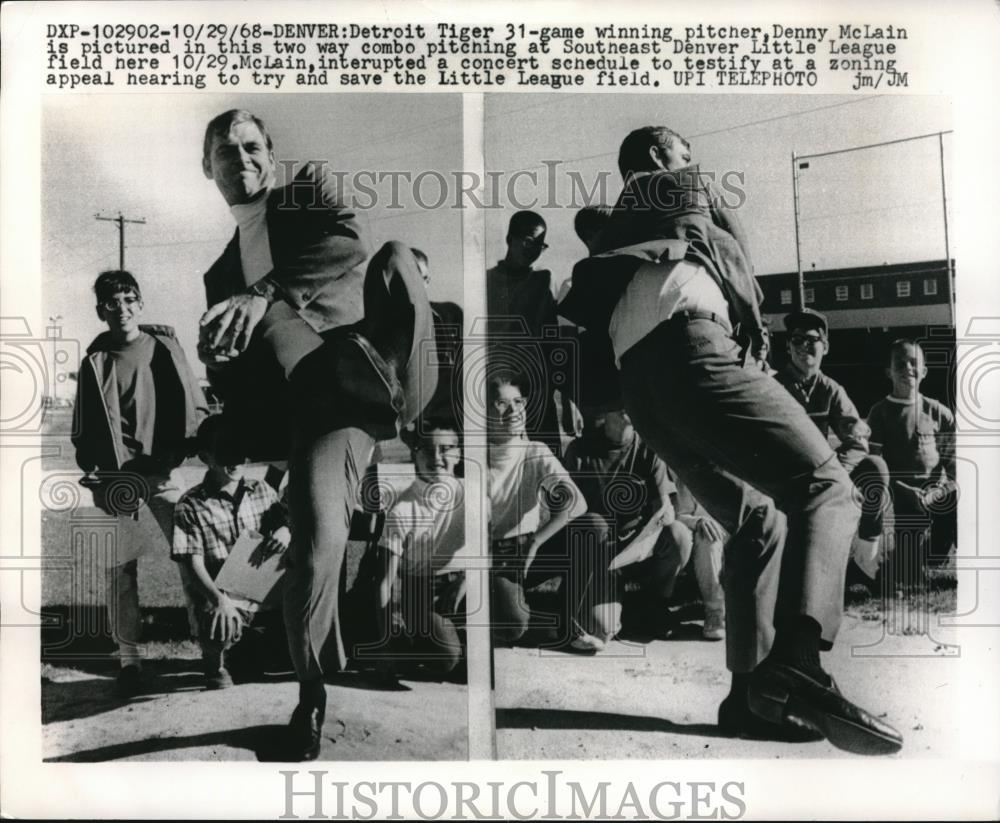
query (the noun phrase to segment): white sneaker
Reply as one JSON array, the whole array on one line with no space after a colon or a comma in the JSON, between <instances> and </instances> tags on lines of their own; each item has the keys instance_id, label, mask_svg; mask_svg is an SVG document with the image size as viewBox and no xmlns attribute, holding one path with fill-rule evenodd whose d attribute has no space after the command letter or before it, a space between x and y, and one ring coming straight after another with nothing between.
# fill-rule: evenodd
<instances>
[{"instance_id":1,"label":"white sneaker","mask_svg":"<svg viewBox=\"0 0 1000 823\"><path fill-rule=\"evenodd\" d=\"M720 609L706 609L702 632L704 640L717 641L725 639L725 613Z\"/></svg>"},{"instance_id":2,"label":"white sneaker","mask_svg":"<svg viewBox=\"0 0 1000 823\"><path fill-rule=\"evenodd\" d=\"M575 651L588 654L595 654L605 649L607 645L605 641L591 634L582 633L571 641L570 646Z\"/></svg>"}]
</instances>

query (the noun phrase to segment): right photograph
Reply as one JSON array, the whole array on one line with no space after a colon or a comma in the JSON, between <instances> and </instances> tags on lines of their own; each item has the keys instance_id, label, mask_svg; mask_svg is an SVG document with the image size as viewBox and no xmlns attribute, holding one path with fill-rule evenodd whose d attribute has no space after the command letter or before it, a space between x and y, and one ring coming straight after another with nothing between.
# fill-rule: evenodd
<instances>
[{"instance_id":1,"label":"right photograph","mask_svg":"<svg viewBox=\"0 0 1000 823\"><path fill-rule=\"evenodd\" d=\"M950 99L922 96L507 94L485 96L485 165L494 207L486 211L487 366L467 389L485 412L496 749L500 759L784 759L868 756L947 759L958 751L955 630L940 624L956 611L959 539L955 444L955 256L949 241L949 174L953 134Z\"/></svg>"}]
</instances>

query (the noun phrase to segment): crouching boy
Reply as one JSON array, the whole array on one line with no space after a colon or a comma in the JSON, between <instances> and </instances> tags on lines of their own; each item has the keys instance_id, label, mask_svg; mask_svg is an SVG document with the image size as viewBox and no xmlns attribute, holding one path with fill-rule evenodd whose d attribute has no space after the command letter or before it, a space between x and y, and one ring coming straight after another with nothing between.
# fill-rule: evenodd
<instances>
[{"instance_id":1,"label":"crouching boy","mask_svg":"<svg viewBox=\"0 0 1000 823\"><path fill-rule=\"evenodd\" d=\"M286 550L291 540L285 513L276 493L267 483L242 476L244 458L235 449L219 415L205 420L199 428L197 437L198 455L208 468L203 481L185 493L178 502L174 514L172 558L179 563L200 615L199 632L206 688L218 689L230 687L233 681L225 665L225 653L241 639L244 627L249 625L260 606L258 602L231 596L217 587L214 581L240 536L249 532L259 532L265 539L261 546L262 557Z\"/></svg>"}]
</instances>

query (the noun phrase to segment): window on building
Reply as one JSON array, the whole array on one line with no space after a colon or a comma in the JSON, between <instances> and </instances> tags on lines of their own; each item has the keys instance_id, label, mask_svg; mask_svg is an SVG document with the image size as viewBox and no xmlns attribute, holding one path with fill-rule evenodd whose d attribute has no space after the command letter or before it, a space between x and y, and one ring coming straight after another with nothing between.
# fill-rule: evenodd
<instances>
[{"instance_id":1,"label":"window on building","mask_svg":"<svg viewBox=\"0 0 1000 823\"><path fill-rule=\"evenodd\" d=\"M792 290L788 289L782 289L780 293L780 299L781 305L791 305L793 301L793 294Z\"/></svg>"},{"instance_id":2,"label":"window on building","mask_svg":"<svg viewBox=\"0 0 1000 823\"><path fill-rule=\"evenodd\" d=\"M873 299L873 285L869 283L870 284L862 284L860 287L860 293L861 299L865 300L869 300Z\"/></svg>"},{"instance_id":3,"label":"window on building","mask_svg":"<svg viewBox=\"0 0 1000 823\"><path fill-rule=\"evenodd\" d=\"M897 297L909 297L911 293L911 286L910 281L897 281L896 288Z\"/></svg>"},{"instance_id":4,"label":"window on building","mask_svg":"<svg viewBox=\"0 0 1000 823\"><path fill-rule=\"evenodd\" d=\"M835 292L836 300L839 302L843 302L848 300L849 293L849 289L847 285L837 285Z\"/></svg>"},{"instance_id":5,"label":"window on building","mask_svg":"<svg viewBox=\"0 0 1000 823\"><path fill-rule=\"evenodd\" d=\"M804 300L806 304L811 304L815 302L815 293L813 288L804 288Z\"/></svg>"},{"instance_id":6,"label":"window on building","mask_svg":"<svg viewBox=\"0 0 1000 823\"><path fill-rule=\"evenodd\" d=\"M938 291L937 284L937 279L929 278L923 281L923 294L929 296L936 295Z\"/></svg>"}]
</instances>

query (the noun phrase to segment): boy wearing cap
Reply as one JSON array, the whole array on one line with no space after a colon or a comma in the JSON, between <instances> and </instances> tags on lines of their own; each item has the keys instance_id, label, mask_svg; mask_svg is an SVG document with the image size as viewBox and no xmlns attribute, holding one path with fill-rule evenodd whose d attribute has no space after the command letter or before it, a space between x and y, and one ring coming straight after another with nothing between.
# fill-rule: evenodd
<instances>
[{"instance_id":1,"label":"boy wearing cap","mask_svg":"<svg viewBox=\"0 0 1000 823\"><path fill-rule=\"evenodd\" d=\"M869 430L843 387L821 371L823 357L829 351L828 326L824 316L810 308L788 314L783 321L789 334L787 341L788 362L775 377L805 409L824 436L835 435L839 442L836 453L862 497L862 516L851 549L851 557L868 578L874 579L878 569L878 555L888 483L888 469L883 458L869 454L868 438Z\"/></svg>"}]
</instances>

